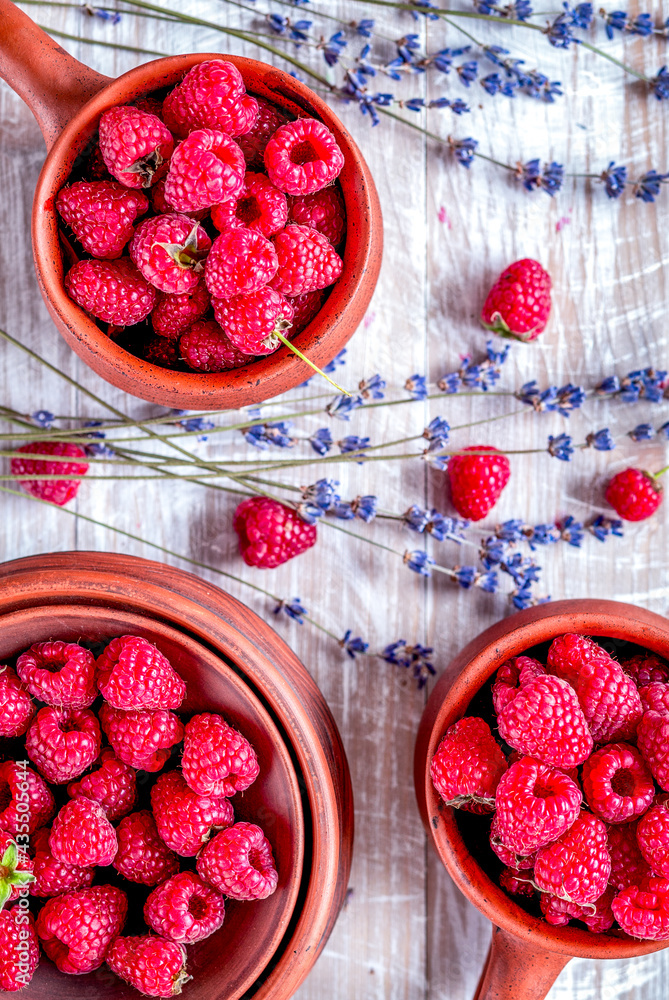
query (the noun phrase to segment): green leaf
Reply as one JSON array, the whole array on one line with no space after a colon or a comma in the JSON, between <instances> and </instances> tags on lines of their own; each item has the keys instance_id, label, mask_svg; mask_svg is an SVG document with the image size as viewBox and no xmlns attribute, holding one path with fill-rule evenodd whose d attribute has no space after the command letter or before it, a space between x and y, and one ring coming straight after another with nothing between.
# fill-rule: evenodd
<instances>
[{"instance_id":1,"label":"green leaf","mask_svg":"<svg viewBox=\"0 0 669 1000\"><path fill-rule=\"evenodd\" d=\"M2 909L9 898L11 893L11 887L6 880L0 880L0 911Z\"/></svg>"},{"instance_id":2,"label":"green leaf","mask_svg":"<svg viewBox=\"0 0 669 1000\"><path fill-rule=\"evenodd\" d=\"M12 841L7 847L0 861L0 866L13 872L16 868L18 861L18 852L16 843Z\"/></svg>"}]
</instances>

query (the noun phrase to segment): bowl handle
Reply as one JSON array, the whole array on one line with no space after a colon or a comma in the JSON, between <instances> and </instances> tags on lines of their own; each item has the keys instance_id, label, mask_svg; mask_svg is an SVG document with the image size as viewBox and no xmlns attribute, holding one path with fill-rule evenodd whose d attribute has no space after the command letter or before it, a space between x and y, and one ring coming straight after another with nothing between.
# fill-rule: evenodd
<instances>
[{"instance_id":1,"label":"bowl handle","mask_svg":"<svg viewBox=\"0 0 669 1000\"><path fill-rule=\"evenodd\" d=\"M473 1000L543 1000L565 965L570 961L571 956L547 950L520 939L493 925L490 950Z\"/></svg>"},{"instance_id":2,"label":"bowl handle","mask_svg":"<svg viewBox=\"0 0 669 1000\"><path fill-rule=\"evenodd\" d=\"M30 108L39 125L49 150L67 123L88 100L111 82L110 78L103 76L76 60L63 49L10 0L0 0L0 75Z\"/></svg>"}]
</instances>

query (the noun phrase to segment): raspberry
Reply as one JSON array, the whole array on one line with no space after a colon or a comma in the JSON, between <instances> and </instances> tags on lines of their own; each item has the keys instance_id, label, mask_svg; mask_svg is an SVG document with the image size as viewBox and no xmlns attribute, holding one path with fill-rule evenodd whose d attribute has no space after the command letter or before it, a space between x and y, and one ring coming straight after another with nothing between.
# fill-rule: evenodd
<instances>
[{"instance_id":1,"label":"raspberry","mask_svg":"<svg viewBox=\"0 0 669 1000\"><path fill-rule=\"evenodd\" d=\"M158 833L167 846L181 856L190 857L195 856L214 831L230 826L234 821L233 805L223 796L213 796L201 795L190 789L179 771L171 771L161 775L151 790L151 803Z\"/></svg>"},{"instance_id":2,"label":"raspberry","mask_svg":"<svg viewBox=\"0 0 669 1000\"><path fill-rule=\"evenodd\" d=\"M240 822L220 832L204 846L197 860L197 872L203 880L233 899L264 899L275 891L278 881L278 874L274 864L271 847L260 826L247 822Z\"/></svg>"},{"instance_id":3,"label":"raspberry","mask_svg":"<svg viewBox=\"0 0 669 1000\"><path fill-rule=\"evenodd\" d=\"M555 768L549 767L533 757L525 757L512 765L500 780L495 798L496 810L496 834L503 845L518 854L529 855L561 836L574 822L579 814L582 798L578 785L569 777Z\"/></svg>"},{"instance_id":4,"label":"raspberry","mask_svg":"<svg viewBox=\"0 0 669 1000\"><path fill-rule=\"evenodd\" d=\"M669 683L669 664L653 653L644 652L625 661L620 664L624 672L633 678L638 688L642 688L652 683Z\"/></svg>"},{"instance_id":5,"label":"raspberry","mask_svg":"<svg viewBox=\"0 0 669 1000\"><path fill-rule=\"evenodd\" d=\"M81 775L93 762L100 752L101 738L98 720L92 712L86 709L60 709L53 707L45 707L38 712L26 735L26 753L35 764L38 770L48 781L58 784L63 784Z\"/></svg>"},{"instance_id":6,"label":"raspberry","mask_svg":"<svg viewBox=\"0 0 669 1000\"><path fill-rule=\"evenodd\" d=\"M127 106L118 106L105 111L101 117L99 127L99 145L104 162L111 174L128 188L148 188L165 174L174 146L173 138L168 128L158 117L139 108Z\"/></svg>"},{"instance_id":7,"label":"raspberry","mask_svg":"<svg viewBox=\"0 0 669 1000\"><path fill-rule=\"evenodd\" d=\"M606 889L612 863L608 851L605 823L583 810L570 828L555 841L538 851L534 868L534 881L539 889L578 904L592 903L599 899Z\"/></svg>"},{"instance_id":8,"label":"raspberry","mask_svg":"<svg viewBox=\"0 0 669 1000\"><path fill-rule=\"evenodd\" d=\"M91 972L102 965L110 945L121 931L127 914L128 902L125 892L111 885L101 885L67 893L47 901L37 917L36 929L44 951L61 972L77 975Z\"/></svg>"},{"instance_id":9,"label":"raspberry","mask_svg":"<svg viewBox=\"0 0 669 1000\"><path fill-rule=\"evenodd\" d=\"M576 766L584 762L592 751L593 742L575 692L566 681L547 675L537 677L524 685L514 699L502 709L497 718L500 735L513 747L523 753L536 757L543 762L563 769Z\"/></svg>"},{"instance_id":10,"label":"raspberry","mask_svg":"<svg viewBox=\"0 0 669 1000\"><path fill-rule=\"evenodd\" d=\"M566 926L571 919L578 919L585 923L589 930L595 933L604 933L612 927L615 918L611 906L616 891L610 886L595 902L584 905L577 904L546 893L541 893L540 906L543 914L547 922L553 926Z\"/></svg>"},{"instance_id":11,"label":"raspberry","mask_svg":"<svg viewBox=\"0 0 669 1000\"><path fill-rule=\"evenodd\" d=\"M506 758L493 737L488 724L481 718L465 717L449 727L439 744L430 764L430 772L433 785L445 803L453 807L476 813L487 813L494 810L495 792L501 778L507 769Z\"/></svg>"},{"instance_id":12,"label":"raspberry","mask_svg":"<svg viewBox=\"0 0 669 1000\"><path fill-rule=\"evenodd\" d=\"M547 655L547 663L551 672L565 680L575 687L578 682L580 673L584 665L592 660L608 655L605 650L591 639L578 634L569 633L556 637L552 642Z\"/></svg>"},{"instance_id":13,"label":"raspberry","mask_svg":"<svg viewBox=\"0 0 669 1000\"><path fill-rule=\"evenodd\" d=\"M24 491L36 497L58 505L63 506L75 497L81 484L81 480L56 479L44 480L20 480L19 484ZM90 468L86 462L66 462L35 459L11 458L11 471L13 475L43 474L50 475L73 475L84 476ZM27 454L45 454L85 459L86 455L83 449L76 444L48 441L46 442L32 442L19 447L17 451Z\"/></svg>"},{"instance_id":14,"label":"raspberry","mask_svg":"<svg viewBox=\"0 0 669 1000\"><path fill-rule=\"evenodd\" d=\"M607 823L621 823L630 821L645 812L653 800L655 789L651 773L637 749L624 743L608 744L596 752L584 763L582 779L585 798L592 811Z\"/></svg>"},{"instance_id":15,"label":"raspberry","mask_svg":"<svg viewBox=\"0 0 669 1000\"><path fill-rule=\"evenodd\" d=\"M70 865L57 860L52 854L48 845L50 831L45 828L38 830L33 839L32 844L35 851L34 866L35 881L30 884L30 894L37 897L48 897L59 896L64 893L90 887L94 879L96 872L95 867L74 865Z\"/></svg>"},{"instance_id":16,"label":"raspberry","mask_svg":"<svg viewBox=\"0 0 669 1000\"><path fill-rule=\"evenodd\" d=\"M87 253L97 258L114 259L120 257L126 244L133 237L133 225L137 217L148 211L149 201L145 195L112 181L80 181L60 190L56 200L56 207L63 220L67 223Z\"/></svg>"},{"instance_id":17,"label":"raspberry","mask_svg":"<svg viewBox=\"0 0 669 1000\"><path fill-rule=\"evenodd\" d=\"M658 795L652 807L638 820L637 831L637 841L643 857L655 873L669 879L669 795Z\"/></svg>"},{"instance_id":18,"label":"raspberry","mask_svg":"<svg viewBox=\"0 0 669 1000\"><path fill-rule=\"evenodd\" d=\"M657 510L662 501L662 487L652 474L635 468L627 468L614 476L609 482L606 488L605 495L606 500L616 511L621 518L630 521L640 521L648 518Z\"/></svg>"},{"instance_id":19,"label":"raspberry","mask_svg":"<svg viewBox=\"0 0 669 1000\"><path fill-rule=\"evenodd\" d=\"M177 716L173 712L165 710L145 711L125 711L113 708L105 702L100 709L99 716L101 725L118 758L131 767L152 772L159 771L171 755L170 748L183 740L183 727Z\"/></svg>"},{"instance_id":20,"label":"raspberry","mask_svg":"<svg viewBox=\"0 0 669 1000\"><path fill-rule=\"evenodd\" d=\"M495 713L501 712L505 706L513 700L523 686L536 677L546 675L545 667L538 661L530 657L521 656L512 658L499 667L492 688L492 696Z\"/></svg>"},{"instance_id":21,"label":"raspberry","mask_svg":"<svg viewBox=\"0 0 669 1000\"><path fill-rule=\"evenodd\" d=\"M241 502L235 511L233 525L239 539L240 552L246 564L263 568L274 568L304 552L315 544L317 539L317 528L301 519L294 510L274 500L263 497L251 497Z\"/></svg>"},{"instance_id":22,"label":"raspberry","mask_svg":"<svg viewBox=\"0 0 669 1000\"><path fill-rule=\"evenodd\" d=\"M159 294L157 304L151 315L151 319L154 331L161 336L174 341L193 324L204 316L210 304L210 298L204 282L200 281L195 286L192 292L183 294Z\"/></svg>"},{"instance_id":23,"label":"raspberry","mask_svg":"<svg viewBox=\"0 0 669 1000\"><path fill-rule=\"evenodd\" d=\"M65 864L86 867L93 865L105 866L112 863L118 849L117 835L100 804L83 796L77 796L64 804L54 819L49 838L49 848L54 857Z\"/></svg>"},{"instance_id":24,"label":"raspberry","mask_svg":"<svg viewBox=\"0 0 669 1000\"><path fill-rule=\"evenodd\" d=\"M143 346L141 352L142 358L146 361L157 366L172 369L178 368L180 364L180 359L177 344L169 340L162 336L155 336L147 341Z\"/></svg>"},{"instance_id":25,"label":"raspberry","mask_svg":"<svg viewBox=\"0 0 669 1000\"><path fill-rule=\"evenodd\" d=\"M146 922L152 930L169 940L185 944L192 944L208 937L223 925L225 914L225 901L222 895L191 872L182 872L164 882L151 892L144 906L144 915Z\"/></svg>"},{"instance_id":26,"label":"raspberry","mask_svg":"<svg viewBox=\"0 0 669 1000\"><path fill-rule=\"evenodd\" d=\"M188 216L172 213L147 219L139 225L129 246L129 255L146 280L160 290L170 294L191 293L199 282L204 269L203 262L211 246L211 240L203 228Z\"/></svg>"},{"instance_id":27,"label":"raspberry","mask_svg":"<svg viewBox=\"0 0 669 1000\"><path fill-rule=\"evenodd\" d=\"M14 906L0 911L0 992L16 992L28 985L39 962L39 946L32 914L26 914L24 907Z\"/></svg>"},{"instance_id":28,"label":"raspberry","mask_svg":"<svg viewBox=\"0 0 669 1000\"><path fill-rule=\"evenodd\" d=\"M497 502L510 477L510 465L508 459L494 447L481 445L465 448L462 453L449 458L447 469L452 501L458 513L464 518L474 521L483 519ZM467 452L476 452L476 455L468 455Z\"/></svg>"},{"instance_id":29,"label":"raspberry","mask_svg":"<svg viewBox=\"0 0 669 1000\"><path fill-rule=\"evenodd\" d=\"M180 871L177 857L165 844L159 836L154 818L150 810L141 810L124 817L117 826L118 851L113 861L114 867L128 880L146 885L156 885Z\"/></svg>"},{"instance_id":30,"label":"raspberry","mask_svg":"<svg viewBox=\"0 0 669 1000\"><path fill-rule=\"evenodd\" d=\"M649 766L655 780L664 791L669 791L669 713L665 711L659 712L651 709L644 712L642 718L637 727L637 741L638 749Z\"/></svg>"},{"instance_id":31,"label":"raspberry","mask_svg":"<svg viewBox=\"0 0 669 1000\"><path fill-rule=\"evenodd\" d=\"M319 312L323 304L325 298L325 294L324 290L319 289L289 298L288 299L294 311L292 326L293 333L297 334L307 327Z\"/></svg>"},{"instance_id":32,"label":"raspberry","mask_svg":"<svg viewBox=\"0 0 669 1000\"><path fill-rule=\"evenodd\" d=\"M283 294L292 297L327 287L337 281L341 274L343 262L326 237L308 226L290 224L273 239L278 261L278 269L271 286Z\"/></svg>"},{"instance_id":33,"label":"raspberry","mask_svg":"<svg viewBox=\"0 0 669 1000\"><path fill-rule=\"evenodd\" d=\"M333 185L311 194L300 196L290 196L288 200L288 212L290 221L297 224L304 225L316 230L325 236L333 246L337 246L342 240L346 230L346 212L343 198L339 189Z\"/></svg>"},{"instance_id":34,"label":"raspberry","mask_svg":"<svg viewBox=\"0 0 669 1000\"><path fill-rule=\"evenodd\" d=\"M247 166L264 169L264 154L267 143L279 127L287 121L287 117L280 108L261 98L257 98L258 112L255 122L249 131L237 138L237 142L243 153Z\"/></svg>"},{"instance_id":35,"label":"raspberry","mask_svg":"<svg viewBox=\"0 0 669 1000\"><path fill-rule=\"evenodd\" d=\"M194 370L209 372L219 372L249 364L249 356L238 349L215 320L202 320L194 323L181 337L179 343L179 352L185 363Z\"/></svg>"},{"instance_id":36,"label":"raspberry","mask_svg":"<svg viewBox=\"0 0 669 1000\"><path fill-rule=\"evenodd\" d=\"M259 232L266 237L270 237L284 228L288 219L288 207L285 194L278 190L264 174L245 172L244 185L237 200L230 200L212 208L211 217L214 224L219 231L223 232L233 228L246 228Z\"/></svg>"},{"instance_id":37,"label":"raspberry","mask_svg":"<svg viewBox=\"0 0 669 1000\"><path fill-rule=\"evenodd\" d=\"M612 911L621 928L632 937L651 940L669 940L669 880L658 878L646 878L638 885L631 885L619 892L612 903Z\"/></svg>"},{"instance_id":38,"label":"raspberry","mask_svg":"<svg viewBox=\"0 0 669 1000\"><path fill-rule=\"evenodd\" d=\"M530 881L521 877L516 869L508 868L504 868L499 876L499 882L501 887L508 893L512 895L520 895L532 898L536 893Z\"/></svg>"},{"instance_id":39,"label":"raspberry","mask_svg":"<svg viewBox=\"0 0 669 1000\"><path fill-rule=\"evenodd\" d=\"M65 287L68 294L82 309L96 318L119 327L132 326L144 320L155 307L157 295L155 288L146 281L129 258L122 258L114 261L90 260L79 261L70 269L65 278Z\"/></svg>"},{"instance_id":40,"label":"raspberry","mask_svg":"<svg viewBox=\"0 0 669 1000\"><path fill-rule=\"evenodd\" d=\"M35 643L29 650L19 656L16 665L18 675L27 685L34 697L51 705L69 708L88 708L98 695L95 677L95 660L91 652L78 644L58 641Z\"/></svg>"},{"instance_id":41,"label":"raspberry","mask_svg":"<svg viewBox=\"0 0 669 1000\"><path fill-rule=\"evenodd\" d=\"M191 978L186 972L186 950L183 945L168 941L163 938L148 934L134 937L117 937L109 949L106 960L109 967L115 974L145 995L161 997L171 997L181 993L182 985Z\"/></svg>"},{"instance_id":42,"label":"raspberry","mask_svg":"<svg viewBox=\"0 0 669 1000\"><path fill-rule=\"evenodd\" d=\"M278 258L273 246L261 233L246 229L234 229L224 232L215 239L205 265L205 279L208 291L214 298L227 298L241 293L247 294L260 288L274 277L278 266Z\"/></svg>"},{"instance_id":43,"label":"raspberry","mask_svg":"<svg viewBox=\"0 0 669 1000\"><path fill-rule=\"evenodd\" d=\"M503 844L499 834L498 819L496 814L491 823L489 842L491 849L503 863L511 870L517 872L525 872L532 869L536 855L536 851L529 854L520 854Z\"/></svg>"},{"instance_id":44,"label":"raspberry","mask_svg":"<svg viewBox=\"0 0 669 1000\"><path fill-rule=\"evenodd\" d=\"M609 827L607 833L608 844L611 861L611 873L609 879L609 884L617 889L621 889L633 884L640 884L642 879L652 875L651 869L641 853L637 839L637 829L638 821L624 824L617 824Z\"/></svg>"},{"instance_id":45,"label":"raspberry","mask_svg":"<svg viewBox=\"0 0 669 1000\"><path fill-rule=\"evenodd\" d=\"M22 766L9 759L0 765L0 828L15 837L18 833L31 834L50 819L55 810L55 802L51 792L41 776L31 768Z\"/></svg>"},{"instance_id":46,"label":"raspberry","mask_svg":"<svg viewBox=\"0 0 669 1000\"><path fill-rule=\"evenodd\" d=\"M98 769L88 774L78 781L69 784L67 790L69 796L73 798L82 795L101 804L110 822L114 822L130 812L134 806L137 798L136 775L132 768L118 759L111 748L107 747L102 752L99 759L100 765Z\"/></svg>"},{"instance_id":47,"label":"raspberry","mask_svg":"<svg viewBox=\"0 0 669 1000\"><path fill-rule=\"evenodd\" d=\"M108 704L114 708L125 710L160 709L178 709L186 695L186 684L159 650L144 638L128 635L112 640L97 660L99 690Z\"/></svg>"},{"instance_id":48,"label":"raspberry","mask_svg":"<svg viewBox=\"0 0 669 1000\"><path fill-rule=\"evenodd\" d=\"M639 688L639 694L644 712L651 710L661 714L669 714L669 684L656 681Z\"/></svg>"},{"instance_id":49,"label":"raspberry","mask_svg":"<svg viewBox=\"0 0 669 1000\"><path fill-rule=\"evenodd\" d=\"M245 737L233 728L219 715L204 713L195 716L186 724L182 762L183 776L188 786L200 796L231 796L248 788L259 774L259 767L255 751Z\"/></svg>"},{"instance_id":50,"label":"raspberry","mask_svg":"<svg viewBox=\"0 0 669 1000\"><path fill-rule=\"evenodd\" d=\"M243 78L234 64L223 60L206 60L192 67L181 82L167 96L163 104L163 114L165 122L174 134L183 138L195 129L206 128L216 129L229 135L241 134L233 130L239 116L237 109L239 102L246 94Z\"/></svg>"},{"instance_id":51,"label":"raspberry","mask_svg":"<svg viewBox=\"0 0 669 1000\"><path fill-rule=\"evenodd\" d=\"M273 353L282 343L275 334L279 332L285 335L291 324L293 309L288 300L271 288L267 286L245 295L236 295L228 299L213 299L214 315L218 323L226 332L232 344L246 355L261 355Z\"/></svg>"},{"instance_id":52,"label":"raspberry","mask_svg":"<svg viewBox=\"0 0 669 1000\"><path fill-rule=\"evenodd\" d=\"M510 335L524 341L531 341L543 332L547 324L551 308L551 277L538 262L531 259L523 259L512 264L500 275L488 294L481 313L482 324L488 329L503 335Z\"/></svg>"},{"instance_id":53,"label":"raspberry","mask_svg":"<svg viewBox=\"0 0 669 1000\"><path fill-rule=\"evenodd\" d=\"M172 158L164 189L165 200L178 212L190 212L208 208L238 197L243 187L245 168L244 158L238 146L227 134L209 129L201 129L193 132L177 146Z\"/></svg>"},{"instance_id":54,"label":"raspberry","mask_svg":"<svg viewBox=\"0 0 669 1000\"><path fill-rule=\"evenodd\" d=\"M280 126L267 143L264 154L264 163L270 180L281 190L288 194L300 196L317 192L333 182L344 166L344 157L333 134L323 123L311 118L301 118Z\"/></svg>"},{"instance_id":55,"label":"raspberry","mask_svg":"<svg viewBox=\"0 0 669 1000\"><path fill-rule=\"evenodd\" d=\"M17 845L10 833L0 830L0 911L6 903L19 898L26 890L34 879L33 870L35 865L25 849Z\"/></svg>"},{"instance_id":56,"label":"raspberry","mask_svg":"<svg viewBox=\"0 0 669 1000\"><path fill-rule=\"evenodd\" d=\"M35 711L35 706L26 687L20 680L11 667L0 665L0 737L14 737L24 735Z\"/></svg>"}]
</instances>

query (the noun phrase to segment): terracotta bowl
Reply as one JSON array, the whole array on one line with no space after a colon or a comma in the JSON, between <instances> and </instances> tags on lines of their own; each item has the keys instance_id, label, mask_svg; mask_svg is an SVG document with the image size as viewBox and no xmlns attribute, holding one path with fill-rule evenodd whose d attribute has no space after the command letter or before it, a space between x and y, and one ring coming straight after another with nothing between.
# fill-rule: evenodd
<instances>
[{"instance_id":1,"label":"terracotta bowl","mask_svg":"<svg viewBox=\"0 0 669 1000\"><path fill-rule=\"evenodd\" d=\"M219 53L199 53L153 60L113 80L102 76L71 57L9 0L0 0L0 76L27 102L41 127L48 151L34 197L32 227L34 258L40 289L53 320L67 343L94 371L111 384L149 402L184 409L212 409L235 408L260 402L297 386L313 372L284 346L264 359L229 372L210 374L174 372L138 359L110 340L65 293L55 196L68 179L74 163L96 131L100 115L111 106L129 103L158 89L176 84L195 63L223 57L238 66L249 92L273 102L297 116L306 114L322 120L335 135L346 160L339 178L347 212L347 232L343 272L317 317L295 339L296 346L321 368L340 352L361 322L375 287L381 263L383 237L381 211L372 176L354 140L326 103L301 82L282 71L255 60Z\"/></svg>"},{"instance_id":2,"label":"terracotta bowl","mask_svg":"<svg viewBox=\"0 0 669 1000\"><path fill-rule=\"evenodd\" d=\"M158 644L189 684L183 712L220 711L251 739L259 754L262 776L235 804L237 816L259 822L272 844L281 878L274 896L249 906L231 902L223 929L189 950L189 969L194 977L185 990L191 1000L234 1000L242 996L289 998L315 962L326 941L344 899L350 867L353 821L350 777L338 732L325 702L306 671L278 636L255 614L218 589L180 570L136 558L96 553L63 553L0 564L0 663L33 642L53 637L80 639L107 638L132 631ZM82 1000L100 989L110 998L129 1000L138 994L103 968L90 976L64 977L45 959L25 993L27 1000Z\"/></svg>"},{"instance_id":3,"label":"terracotta bowl","mask_svg":"<svg viewBox=\"0 0 669 1000\"><path fill-rule=\"evenodd\" d=\"M629 641L669 658L669 620L635 606L610 601L574 600L551 603L515 614L483 632L458 655L437 682L423 714L417 738L414 763L415 787L420 813L431 840L447 870L461 891L494 924L491 948L474 1000L543 1000L561 970L572 957L618 959L647 954L665 948L669 942L637 941L621 933L597 935L573 926L557 928L527 913L494 883L471 854L458 825L453 808L444 805L431 783L429 764L446 729L466 714L470 702L505 660L567 632Z\"/></svg>"}]
</instances>

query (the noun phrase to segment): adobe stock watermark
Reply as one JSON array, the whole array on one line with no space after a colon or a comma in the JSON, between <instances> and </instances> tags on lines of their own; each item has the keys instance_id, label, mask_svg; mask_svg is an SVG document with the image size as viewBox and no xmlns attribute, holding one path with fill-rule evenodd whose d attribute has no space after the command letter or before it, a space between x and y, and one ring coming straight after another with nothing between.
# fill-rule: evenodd
<instances>
[{"instance_id":1,"label":"adobe stock watermark","mask_svg":"<svg viewBox=\"0 0 669 1000\"><path fill-rule=\"evenodd\" d=\"M15 789L14 802L18 818L14 843L10 844L0 860L0 867L9 874L6 890L7 899L13 888L17 887L19 891L18 899L13 908L18 934L18 958L16 979L25 986L30 982L31 976L29 924L30 920L28 883L32 881L33 875L17 870L21 853L27 855L30 843L30 798L27 771L29 761L16 761L19 771Z\"/></svg>"}]
</instances>

